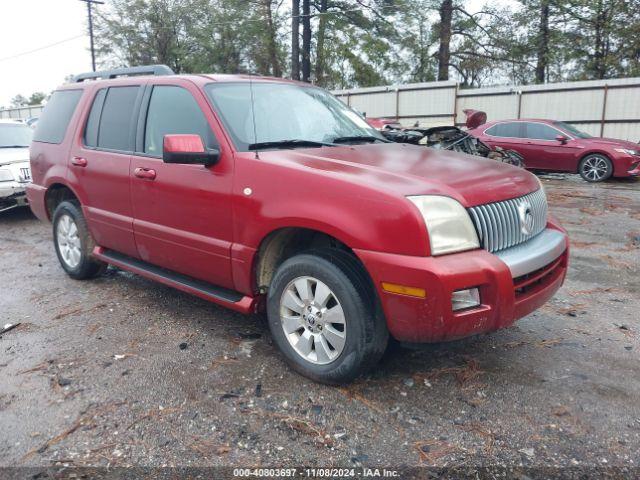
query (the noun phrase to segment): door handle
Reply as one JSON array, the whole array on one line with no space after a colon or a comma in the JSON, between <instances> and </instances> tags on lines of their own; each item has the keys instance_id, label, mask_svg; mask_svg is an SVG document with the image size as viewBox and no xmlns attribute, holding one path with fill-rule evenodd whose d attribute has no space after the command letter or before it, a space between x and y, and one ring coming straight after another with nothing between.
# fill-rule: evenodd
<instances>
[{"instance_id":1,"label":"door handle","mask_svg":"<svg viewBox=\"0 0 640 480\"><path fill-rule=\"evenodd\" d=\"M152 169L150 169L138 167L134 171L134 175L139 178L147 179L152 180L156 178L156 171Z\"/></svg>"},{"instance_id":2,"label":"door handle","mask_svg":"<svg viewBox=\"0 0 640 480\"><path fill-rule=\"evenodd\" d=\"M86 159L87 158L75 156L73 158L72 156L71 162L74 166L85 167L86 167L88 163Z\"/></svg>"}]
</instances>

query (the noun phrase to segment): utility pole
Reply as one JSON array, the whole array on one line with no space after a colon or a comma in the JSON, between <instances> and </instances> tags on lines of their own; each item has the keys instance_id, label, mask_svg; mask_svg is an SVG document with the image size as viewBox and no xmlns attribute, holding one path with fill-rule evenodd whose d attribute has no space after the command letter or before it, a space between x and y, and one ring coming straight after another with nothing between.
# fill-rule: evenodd
<instances>
[{"instance_id":1,"label":"utility pole","mask_svg":"<svg viewBox=\"0 0 640 480\"><path fill-rule=\"evenodd\" d=\"M104 1L94 0L79 0L87 3L88 19L88 24L90 40L90 45L92 64L92 69L95 73L96 70L94 41L93 29L92 8L92 4L104 4Z\"/></svg>"}]
</instances>

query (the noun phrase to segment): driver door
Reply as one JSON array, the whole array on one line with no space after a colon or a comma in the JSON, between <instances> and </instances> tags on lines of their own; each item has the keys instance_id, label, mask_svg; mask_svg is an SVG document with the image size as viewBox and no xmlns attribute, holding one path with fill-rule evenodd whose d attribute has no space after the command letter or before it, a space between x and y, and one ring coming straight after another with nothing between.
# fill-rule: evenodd
<instances>
[{"instance_id":1,"label":"driver door","mask_svg":"<svg viewBox=\"0 0 640 480\"><path fill-rule=\"evenodd\" d=\"M135 152L131 160L130 175L131 191L134 220L133 229L139 257L149 263L223 287L233 288L230 252L232 238L232 212L231 208L232 164L233 158L228 147L219 145L211 125L216 125L212 112L201 93L190 81L173 79L169 85L159 80L150 83L145 92L139 120ZM162 157L163 139L166 134L199 134L206 148L220 148L220 161L214 166L164 163Z\"/></svg>"}]
</instances>

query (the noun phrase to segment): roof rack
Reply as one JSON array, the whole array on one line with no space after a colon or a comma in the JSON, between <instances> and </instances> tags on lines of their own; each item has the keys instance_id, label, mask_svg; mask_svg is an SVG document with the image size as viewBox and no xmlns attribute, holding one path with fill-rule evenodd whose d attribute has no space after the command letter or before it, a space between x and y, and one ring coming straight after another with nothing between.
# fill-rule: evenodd
<instances>
[{"instance_id":1,"label":"roof rack","mask_svg":"<svg viewBox=\"0 0 640 480\"><path fill-rule=\"evenodd\" d=\"M146 66L140 66L93 72L84 73L74 76L71 81L73 83L78 83L86 80L107 79L113 79L122 76L151 75L157 76L166 75L173 75L174 71L169 67L165 65L148 65Z\"/></svg>"}]
</instances>

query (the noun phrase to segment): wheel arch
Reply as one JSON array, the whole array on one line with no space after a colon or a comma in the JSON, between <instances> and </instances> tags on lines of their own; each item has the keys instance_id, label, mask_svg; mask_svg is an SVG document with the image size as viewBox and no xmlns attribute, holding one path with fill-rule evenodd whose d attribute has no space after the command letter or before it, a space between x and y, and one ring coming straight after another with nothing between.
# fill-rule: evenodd
<instances>
[{"instance_id":1,"label":"wheel arch","mask_svg":"<svg viewBox=\"0 0 640 480\"><path fill-rule=\"evenodd\" d=\"M584 152L578 157L578 161L576 165L576 171L573 173L579 173L581 164L584 159L591 155L601 155L607 158L611 163L613 168L614 166L613 160L611 154L603 150L599 149L594 149Z\"/></svg>"},{"instance_id":2,"label":"wheel arch","mask_svg":"<svg viewBox=\"0 0 640 480\"><path fill-rule=\"evenodd\" d=\"M62 201L69 200L75 200L79 202L79 198L75 191L72 188L65 184L60 182L55 182L48 186L45 195L45 209L49 220L52 220L55 209Z\"/></svg>"},{"instance_id":3,"label":"wheel arch","mask_svg":"<svg viewBox=\"0 0 640 480\"><path fill-rule=\"evenodd\" d=\"M276 228L263 237L255 254L253 274L254 284L259 292L265 293L269 286L276 270L287 258L305 251L323 248L331 248L343 251L353 256L366 272L366 269L351 247L341 240L325 231L313 228L294 226Z\"/></svg>"}]
</instances>

